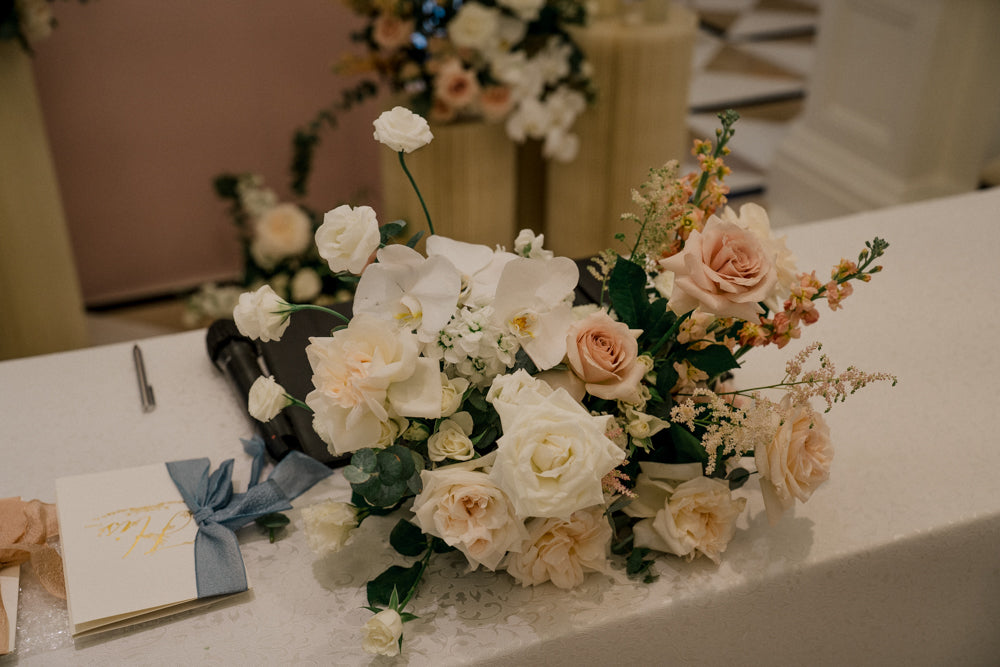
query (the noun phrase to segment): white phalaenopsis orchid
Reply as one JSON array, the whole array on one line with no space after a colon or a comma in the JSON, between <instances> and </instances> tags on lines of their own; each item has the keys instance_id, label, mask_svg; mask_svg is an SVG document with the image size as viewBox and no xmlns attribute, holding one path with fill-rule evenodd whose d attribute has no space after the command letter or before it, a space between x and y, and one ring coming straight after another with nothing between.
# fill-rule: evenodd
<instances>
[{"instance_id":1,"label":"white phalaenopsis orchid","mask_svg":"<svg viewBox=\"0 0 1000 667\"><path fill-rule=\"evenodd\" d=\"M506 264L497 287L494 308L494 321L514 335L539 370L549 369L561 362L566 353L566 334L573 321L572 299L579 277L579 269L573 260L563 257L556 257L548 260L540 259L518 258Z\"/></svg>"},{"instance_id":2,"label":"white phalaenopsis orchid","mask_svg":"<svg viewBox=\"0 0 1000 667\"><path fill-rule=\"evenodd\" d=\"M354 304L354 313L368 313L384 319L393 320L402 328L416 332L421 341L431 340L454 315L461 289L461 275L452 263L444 257L424 257L416 251L404 245L393 244L380 249L377 254L377 262L366 269L358 284Z\"/></svg>"},{"instance_id":3,"label":"white phalaenopsis orchid","mask_svg":"<svg viewBox=\"0 0 1000 667\"><path fill-rule=\"evenodd\" d=\"M427 238L426 247L428 257L443 257L449 260L461 274L462 282L462 304L468 307L481 307L492 302L503 269L506 264L518 256L500 249L494 250L485 245L462 242L438 235Z\"/></svg>"}]
</instances>

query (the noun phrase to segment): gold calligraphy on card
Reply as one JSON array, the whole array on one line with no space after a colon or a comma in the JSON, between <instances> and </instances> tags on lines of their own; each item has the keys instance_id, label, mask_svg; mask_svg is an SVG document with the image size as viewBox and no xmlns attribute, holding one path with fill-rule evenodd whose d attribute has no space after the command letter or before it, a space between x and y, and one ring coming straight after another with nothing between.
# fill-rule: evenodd
<instances>
[{"instance_id":1,"label":"gold calligraphy on card","mask_svg":"<svg viewBox=\"0 0 1000 667\"><path fill-rule=\"evenodd\" d=\"M151 505L116 510L95 518L84 527L99 539L112 539L122 545L122 558L141 556L150 556L160 551L193 544L193 540L184 538L191 535L184 530L192 523L192 516L183 501L169 501Z\"/></svg>"}]
</instances>

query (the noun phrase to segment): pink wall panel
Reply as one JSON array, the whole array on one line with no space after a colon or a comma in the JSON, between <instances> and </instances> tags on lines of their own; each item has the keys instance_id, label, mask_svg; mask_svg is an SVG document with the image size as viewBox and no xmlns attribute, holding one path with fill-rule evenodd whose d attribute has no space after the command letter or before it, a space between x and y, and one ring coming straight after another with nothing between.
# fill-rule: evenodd
<instances>
[{"instance_id":1,"label":"pink wall panel","mask_svg":"<svg viewBox=\"0 0 1000 667\"><path fill-rule=\"evenodd\" d=\"M281 196L287 196L291 135L351 81L330 72L333 62L350 49L349 34L359 22L341 3L326 0L92 0L54 4L60 24L51 38L37 46L35 72L85 300L90 306L135 299L191 287L204 280L237 275L240 253L232 225L211 188L212 177L223 171L260 171ZM340 129L325 134L307 203L322 211L362 195L367 204L378 191L377 147L371 136L371 123L380 106L372 101L342 120Z\"/></svg>"}]
</instances>

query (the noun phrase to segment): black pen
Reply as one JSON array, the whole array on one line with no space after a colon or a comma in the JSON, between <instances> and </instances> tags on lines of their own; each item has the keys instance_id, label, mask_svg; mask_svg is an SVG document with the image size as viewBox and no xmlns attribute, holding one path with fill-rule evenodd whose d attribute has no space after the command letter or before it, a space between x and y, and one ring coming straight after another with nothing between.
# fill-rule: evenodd
<instances>
[{"instance_id":1,"label":"black pen","mask_svg":"<svg viewBox=\"0 0 1000 667\"><path fill-rule=\"evenodd\" d=\"M148 381L145 367L141 350L137 344L133 346L133 358L136 370L140 393L142 408L144 412L151 412L156 406L152 387Z\"/></svg>"}]
</instances>

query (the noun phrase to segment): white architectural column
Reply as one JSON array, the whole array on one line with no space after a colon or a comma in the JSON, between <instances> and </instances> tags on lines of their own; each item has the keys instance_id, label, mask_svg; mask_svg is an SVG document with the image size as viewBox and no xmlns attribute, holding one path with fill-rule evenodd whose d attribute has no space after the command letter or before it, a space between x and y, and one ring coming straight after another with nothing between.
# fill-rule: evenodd
<instances>
[{"instance_id":1,"label":"white architectural column","mask_svg":"<svg viewBox=\"0 0 1000 667\"><path fill-rule=\"evenodd\" d=\"M816 64L803 113L780 145L768 177L767 198L776 224L813 220L900 203L968 191L976 187L1000 123L1000 3L995 0L825 0L818 30Z\"/></svg>"}]
</instances>

